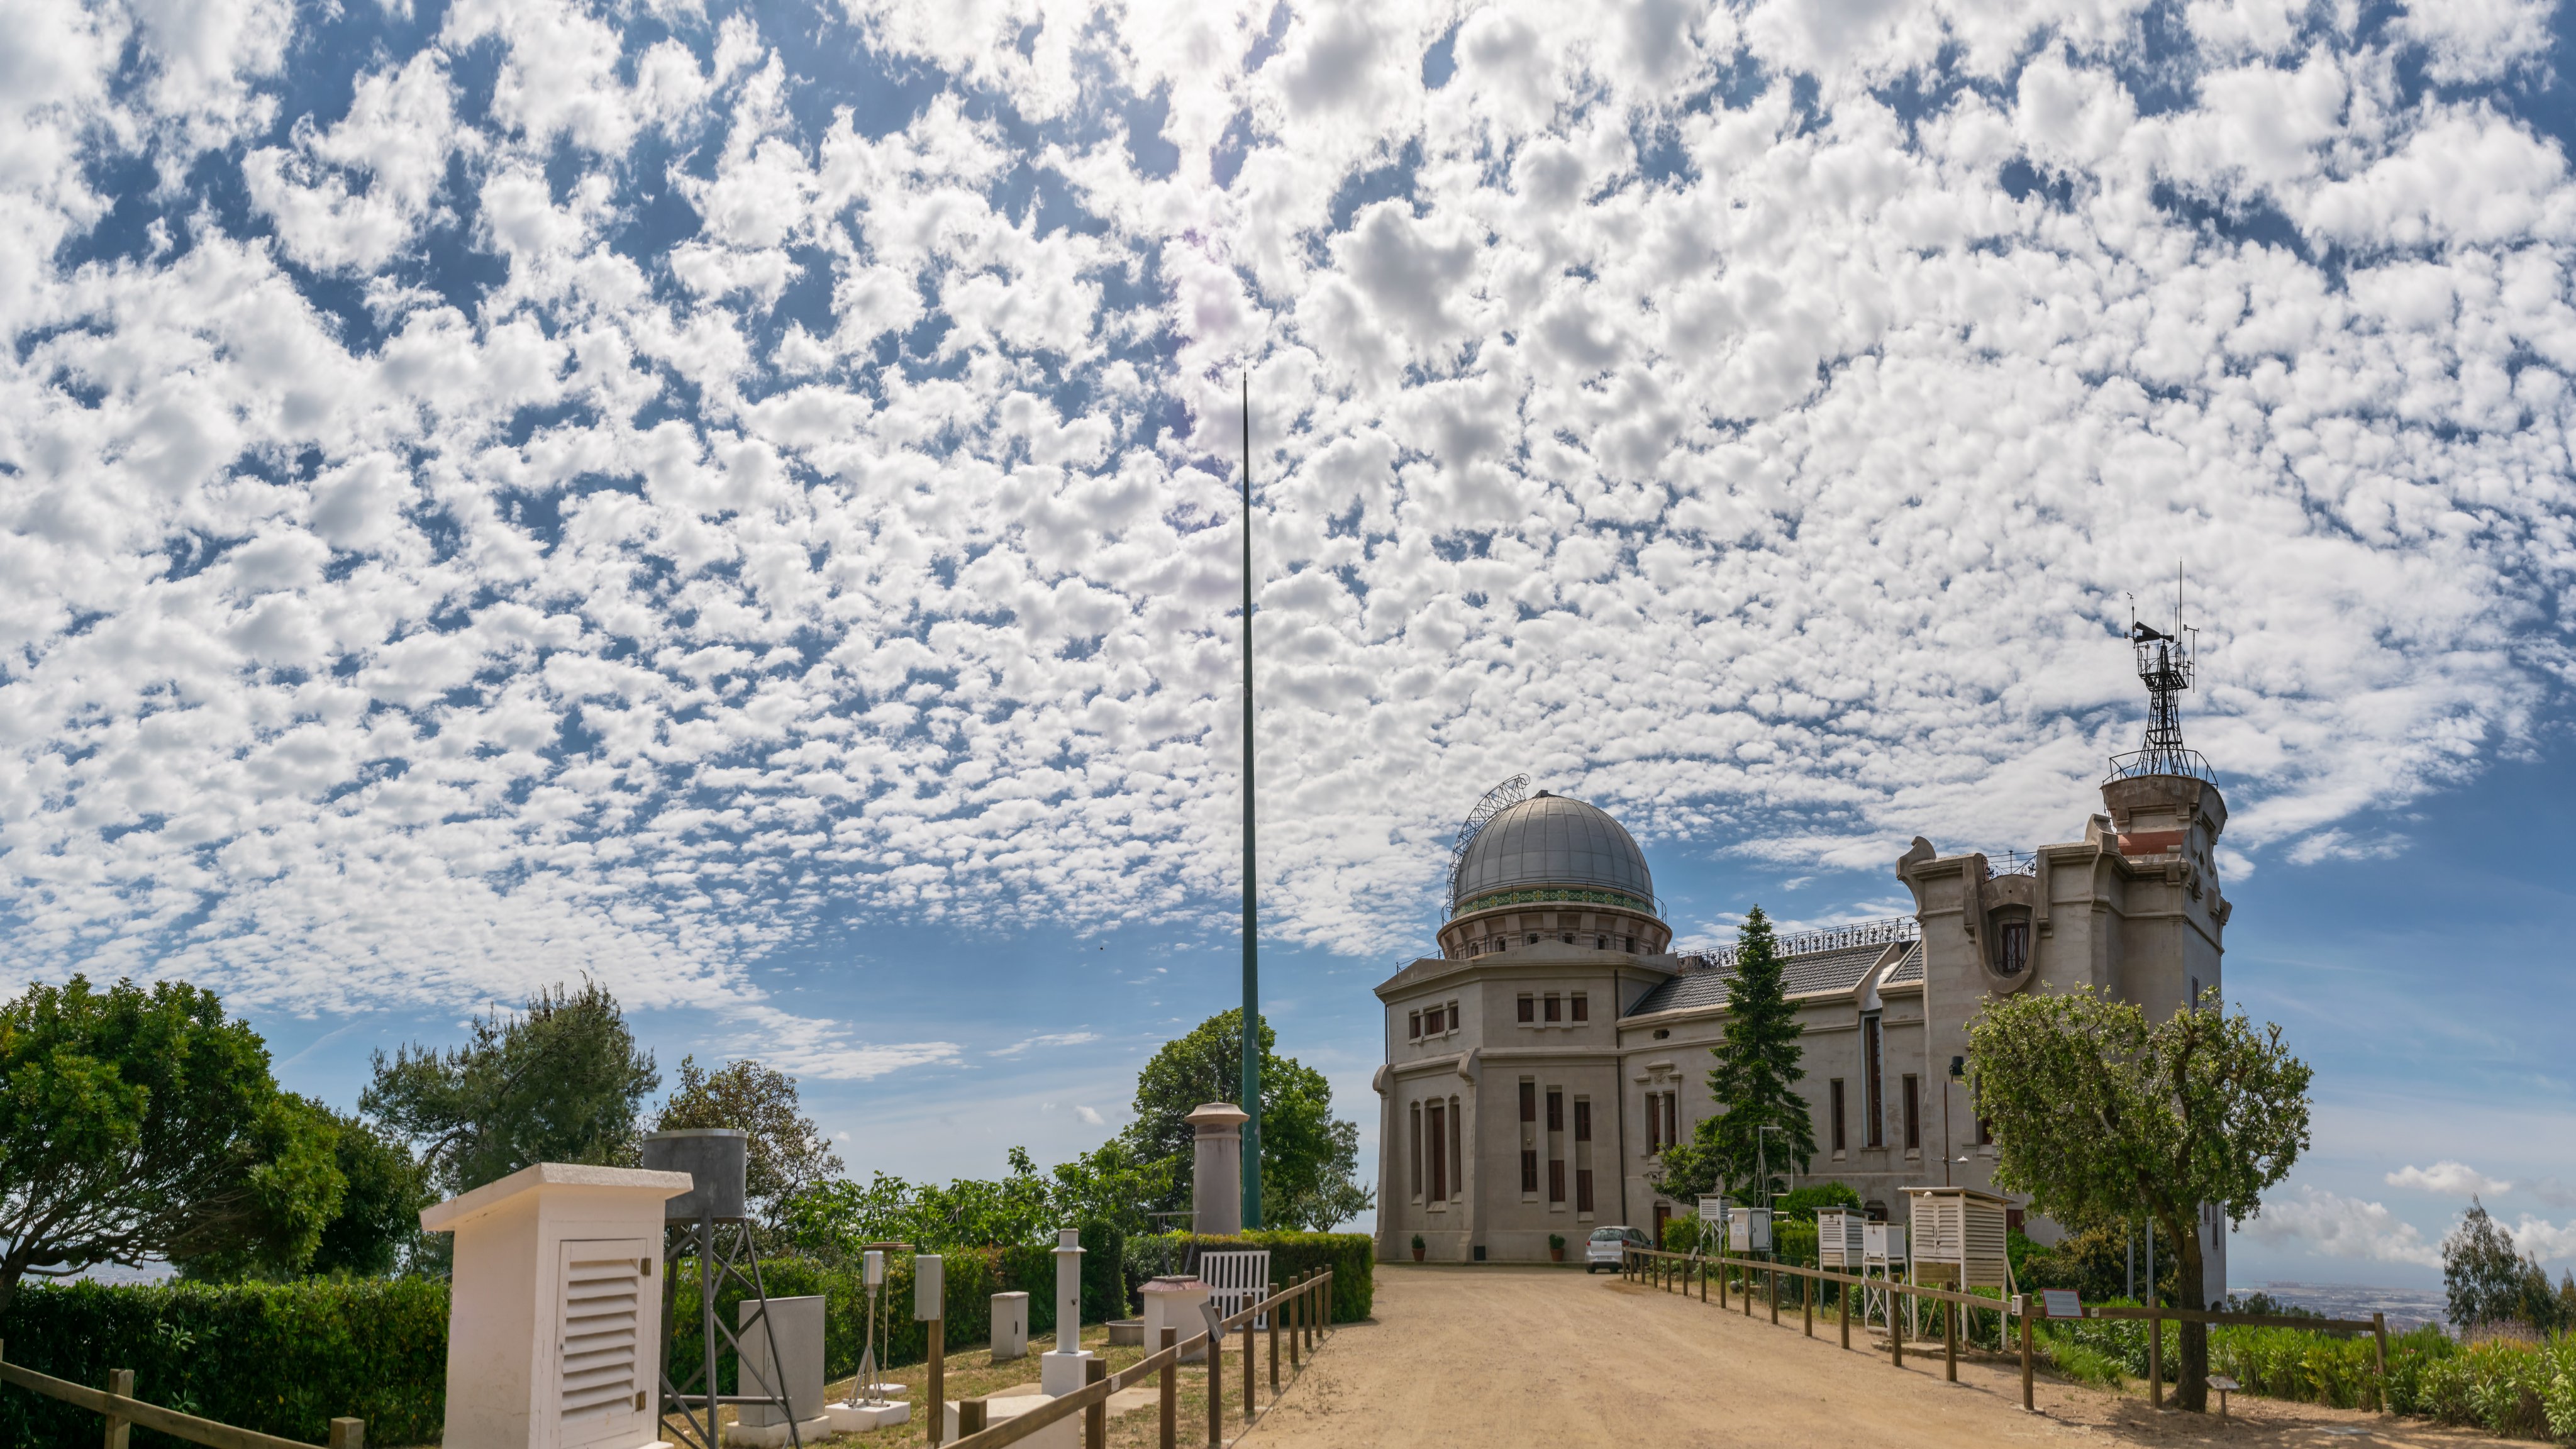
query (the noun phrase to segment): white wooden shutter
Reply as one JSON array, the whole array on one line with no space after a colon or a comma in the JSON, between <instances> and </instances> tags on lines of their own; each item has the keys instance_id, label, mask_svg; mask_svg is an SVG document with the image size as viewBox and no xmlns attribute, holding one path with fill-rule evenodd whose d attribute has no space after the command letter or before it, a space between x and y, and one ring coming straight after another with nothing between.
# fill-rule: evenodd
<instances>
[{"instance_id":1,"label":"white wooden shutter","mask_svg":"<svg viewBox=\"0 0 2576 1449\"><path fill-rule=\"evenodd\" d=\"M635 1444L648 1417L658 1357L652 1329L659 1319L659 1243L641 1238L567 1241L562 1244L557 1303L558 1351L555 1376L556 1446L568 1449L615 1441Z\"/></svg>"}]
</instances>

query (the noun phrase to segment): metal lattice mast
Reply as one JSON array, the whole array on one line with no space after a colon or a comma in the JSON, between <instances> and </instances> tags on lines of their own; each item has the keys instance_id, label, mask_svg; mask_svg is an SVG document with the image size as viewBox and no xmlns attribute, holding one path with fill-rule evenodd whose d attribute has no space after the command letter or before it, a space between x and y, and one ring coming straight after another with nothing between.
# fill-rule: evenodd
<instances>
[{"instance_id":1,"label":"metal lattice mast","mask_svg":"<svg viewBox=\"0 0 2576 1449\"><path fill-rule=\"evenodd\" d=\"M1246 1231L1262 1227L1260 1051L1260 1018L1258 1006L1257 881L1255 773L1251 462L1248 373L1243 378L1243 466L1241 484L1244 517L1242 555L1243 671L1243 823L1242 1024L1240 1108L1249 1115L1242 1128L1241 1223Z\"/></svg>"},{"instance_id":2,"label":"metal lattice mast","mask_svg":"<svg viewBox=\"0 0 2576 1449\"><path fill-rule=\"evenodd\" d=\"M2186 635L2196 638L2196 630L2184 624L2181 598L2182 580L2178 569L2174 629L2168 634L2133 618L2130 633L2138 676L2150 695L2150 710L2141 750L2112 758L2112 778L2152 775L2172 775L2206 779L2211 776L2201 755L2184 745L2179 714L2179 695L2193 687L2194 651Z\"/></svg>"}]
</instances>

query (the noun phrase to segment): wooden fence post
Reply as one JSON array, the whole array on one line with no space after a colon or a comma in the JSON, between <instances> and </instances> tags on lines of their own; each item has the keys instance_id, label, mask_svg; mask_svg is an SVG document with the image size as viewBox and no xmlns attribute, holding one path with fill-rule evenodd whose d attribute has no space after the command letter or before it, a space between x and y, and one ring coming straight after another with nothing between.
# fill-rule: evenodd
<instances>
[{"instance_id":1,"label":"wooden fence post","mask_svg":"<svg viewBox=\"0 0 2576 1449\"><path fill-rule=\"evenodd\" d=\"M1159 1374L1159 1449L1177 1449L1177 1353L1166 1361ZM1167 1323L1160 1328L1157 1350L1170 1350L1176 1347L1178 1330Z\"/></svg>"},{"instance_id":2,"label":"wooden fence post","mask_svg":"<svg viewBox=\"0 0 2576 1449\"><path fill-rule=\"evenodd\" d=\"M1778 1287L1780 1279L1776 1265L1768 1273L1768 1309L1770 1322L1776 1326L1779 1320Z\"/></svg>"},{"instance_id":3,"label":"wooden fence post","mask_svg":"<svg viewBox=\"0 0 2576 1449\"><path fill-rule=\"evenodd\" d=\"M1107 1449L1107 1406L1105 1398L1090 1405L1084 1411L1084 1435L1085 1449ZM1085 1385L1101 1383L1109 1376L1104 1358L1095 1357L1085 1362Z\"/></svg>"},{"instance_id":4,"label":"wooden fence post","mask_svg":"<svg viewBox=\"0 0 2576 1449\"><path fill-rule=\"evenodd\" d=\"M944 1319L933 1319L926 1324L927 1340L927 1387L926 1392L927 1442L934 1449L944 1441Z\"/></svg>"},{"instance_id":5,"label":"wooden fence post","mask_svg":"<svg viewBox=\"0 0 2576 1449\"><path fill-rule=\"evenodd\" d=\"M1959 1326L1959 1304L1945 1300L1941 1306L1944 1327L1945 1343L1945 1381L1957 1383L1958 1352L1960 1339Z\"/></svg>"},{"instance_id":6,"label":"wooden fence post","mask_svg":"<svg viewBox=\"0 0 2576 1449\"><path fill-rule=\"evenodd\" d=\"M1801 1301L1802 1323L1805 1336L1810 1338L1814 1336L1813 1325L1813 1307L1812 1303L1814 1282L1802 1275L1798 1279L1801 1290Z\"/></svg>"},{"instance_id":7,"label":"wooden fence post","mask_svg":"<svg viewBox=\"0 0 2576 1449\"><path fill-rule=\"evenodd\" d=\"M105 1416L104 1449L128 1449L130 1425L126 1419L112 1412ZM129 1369L112 1369L108 1376L107 1393L124 1398L132 1398L134 1394L134 1372Z\"/></svg>"},{"instance_id":8,"label":"wooden fence post","mask_svg":"<svg viewBox=\"0 0 2576 1449\"><path fill-rule=\"evenodd\" d=\"M2027 1411L2034 1411L2033 1346L2032 1300L2030 1295L2025 1294L2018 1297L2018 1312L2020 1319L2020 1349L2023 1408Z\"/></svg>"},{"instance_id":9,"label":"wooden fence post","mask_svg":"<svg viewBox=\"0 0 2576 1449\"><path fill-rule=\"evenodd\" d=\"M1258 1374L1255 1356L1253 1319L1248 1315L1242 1327L1242 1338L1244 1397L1244 1413L1247 1424L1255 1418L1257 1411Z\"/></svg>"},{"instance_id":10,"label":"wooden fence post","mask_svg":"<svg viewBox=\"0 0 2576 1449\"><path fill-rule=\"evenodd\" d=\"M343 1417L331 1419L329 1430L329 1449L364 1449L364 1419Z\"/></svg>"},{"instance_id":11,"label":"wooden fence post","mask_svg":"<svg viewBox=\"0 0 2576 1449\"><path fill-rule=\"evenodd\" d=\"M1292 1295L1285 1308L1289 1314L1288 1355L1292 1374L1299 1370L1303 1316L1308 1300L1304 1287L1304 1274L1293 1281Z\"/></svg>"},{"instance_id":12,"label":"wooden fence post","mask_svg":"<svg viewBox=\"0 0 2576 1449\"><path fill-rule=\"evenodd\" d=\"M959 1404L959 1434L960 1438L980 1432L987 1426L987 1407L985 1401L980 1399L961 1400Z\"/></svg>"},{"instance_id":13,"label":"wooden fence post","mask_svg":"<svg viewBox=\"0 0 2576 1449\"><path fill-rule=\"evenodd\" d=\"M2377 1411L2384 1414L2390 1412L2387 1388L2388 1377L2386 1345L2387 1337L2384 1312L2374 1312L2372 1317L2375 1346L2375 1361L2378 1379L2376 1387Z\"/></svg>"},{"instance_id":14,"label":"wooden fence post","mask_svg":"<svg viewBox=\"0 0 2576 1449\"><path fill-rule=\"evenodd\" d=\"M1280 1322L1285 1305L1274 1303L1272 1311L1266 1315L1269 1363L1269 1381L1275 1398L1279 1387L1280 1341ZM1273 1284L1269 1296L1275 1300L1278 1296L1277 1285Z\"/></svg>"},{"instance_id":15,"label":"wooden fence post","mask_svg":"<svg viewBox=\"0 0 2576 1449\"><path fill-rule=\"evenodd\" d=\"M1839 1283L1836 1295L1840 1309L1840 1346L1845 1352L1850 1349L1852 1293L1850 1283Z\"/></svg>"},{"instance_id":16,"label":"wooden fence post","mask_svg":"<svg viewBox=\"0 0 2576 1449\"><path fill-rule=\"evenodd\" d=\"M1222 1387L1222 1362L1225 1350L1224 1334L1212 1323L1207 1333L1207 1396L1208 1408L1207 1441L1209 1449L1223 1449L1224 1401Z\"/></svg>"},{"instance_id":17,"label":"wooden fence post","mask_svg":"<svg viewBox=\"0 0 2576 1449\"><path fill-rule=\"evenodd\" d=\"M2161 1323L2155 1312L2156 1305L2151 1304L2147 1322L2150 1341L2148 1353L2151 1407L2159 1409L2163 1408L2163 1394L2161 1342Z\"/></svg>"},{"instance_id":18,"label":"wooden fence post","mask_svg":"<svg viewBox=\"0 0 2576 1449\"><path fill-rule=\"evenodd\" d=\"M1892 1276L1888 1279L1887 1314L1893 1366L1901 1369L1903 1364L1904 1332L1897 1309L1900 1293Z\"/></svg>"}]
</instances>

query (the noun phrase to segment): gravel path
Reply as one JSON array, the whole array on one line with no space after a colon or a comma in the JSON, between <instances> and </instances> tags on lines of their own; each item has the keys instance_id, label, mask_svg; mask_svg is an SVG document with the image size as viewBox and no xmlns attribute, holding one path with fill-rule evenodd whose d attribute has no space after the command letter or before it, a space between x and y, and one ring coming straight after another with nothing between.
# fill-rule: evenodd
<instances>
[{"instance_id":1,"label":"gravel path","mask_svg":"<svg viewBox=\"0 0 2576 1449\"><path fill-rule=\"evenodd\" d=\"M2041 1379L2036 1416L2019 1409L2018 1363L1962 1361L1959 1384L1945 1383L1938 1347L1895 1370L1880 1353L1840 1350L1832 1320L1820 1316L1814 1340L1802 1337L1793 1307L1776 1327L1685 1298L1567 1269L1378 1265L1374 1320L1341 1328L1307 1373L1241 1442L1248 1449L1372 1449L1376 1446L1545 1446L1848 1445L1879 1449L1927 1449L2021 1443L2291 1446L2465 1446L2509 1443L2380 1416L2236 1397L2231 1421L2150 1409L2142 1397Z\"/></svg>"}]
</instances>

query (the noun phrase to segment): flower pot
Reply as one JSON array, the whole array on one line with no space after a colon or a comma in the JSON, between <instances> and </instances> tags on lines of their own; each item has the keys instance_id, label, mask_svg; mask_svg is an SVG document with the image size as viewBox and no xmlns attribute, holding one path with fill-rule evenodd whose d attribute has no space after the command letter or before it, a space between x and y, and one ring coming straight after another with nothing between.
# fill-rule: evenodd
<instances>
[{"instance_id":1,"label":"flower pot","mask_svg":"<svg viewBox=\"0 0 2576 1449\"><path fill-rule=\"evenodd\" d=\"M1411 1249L1413 1260L1417 1262L1421 1262L1425 1260L1426 1249L1422 1247L1415 1247Z\"/></svg>"},{"instance_id":2,"label":"flower pot","mask_svg":"<svg viewBox=\"0 0 2576 1449\"><path fill-rule=\"evenodd\" d=\"M1549 1249L1551 1263L1563 1263L1565 1250L1561 1247L1553 1247Z\"/></svg>"}]
</instances>

